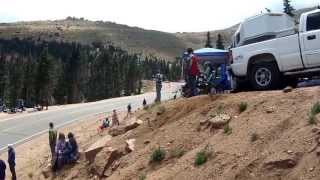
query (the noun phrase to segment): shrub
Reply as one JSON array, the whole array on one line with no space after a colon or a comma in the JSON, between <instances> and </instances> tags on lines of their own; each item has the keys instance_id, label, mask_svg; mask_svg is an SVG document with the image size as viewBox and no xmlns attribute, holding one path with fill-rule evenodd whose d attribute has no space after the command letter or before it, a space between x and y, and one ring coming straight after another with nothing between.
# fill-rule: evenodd
<instances>
[{"instance_id":1,"label":"shrub","mask_svg":"<svg viewBox=\"0 0 320 180\"><path fill-rule=\"evenodd\" d=\"M195 166L199 166L207 162L207 161L212 155L212 150L211 150L209 145L206 146L206 147L196 154L194 165L195 163Z\"/></svg>"},{"instance_id":2,"label":"shrub","mask_svg":"<svg viewBox=\"0 0 320 180\"><path fill-rule=\"evenodd\" d=\"M241 113L245 111L246 111L248 104L245 102L241 102L238 106L239 113Z\"/></svg>"},{"instance_id":3,"label":"shrub","mask_svg":"<svg viewBox=\"0 0 320 180\"><path fill-rule=\"evenodd\" d=\"M196 166L199 166L203 164L207 161L207 157L205 152L203 151L201 151L196 154L195 163Z\"/></svg>"},{"instance_id":4,"label":"shrub","mask_svg":"<svg viewBox=\"0 0 320 180\"><path fill-rule=\"evenodd\" d=\"M145 180L146 179L146 175L140 175L139 178L139 180Z\"/></svg>"},{"instance_id":5,"label":"shrub","mask_svg":"<svg viewBox=\"0 0 320 180\"><path fill-rule=\"evenodd\" d=\"M230 124L226 124L224 127L224 132L225 134L230 135L232 132L232 128L228 125Z\"/></svg>"},{"instance_id":6,"label":"shrub","mask_svg":"<svg viewBox=\"0 0 320 180\"><path fill-rule=\"evenodd\" d=\"M170 153L170 157L173 158L178 158L182 157L185 153L185 151L181 148L175 148L171 150Z\"/></svg>"},{"instance_id":7,"label":"shrub","mask_svg":"<svg viewBox=\"0 0 320 180\"><path fill-rule=\"evenodd\" d=\"M259 139L259 135L257 133L253 133L252 135L251 133L251 139L250 137L251 142L254 142Z\"/></svg>"},{"instance_id":8,"label":"shrub","mask_svg":"<svg viewBox=\"0 0 320 180\"><path fill-rule=\"evenodd\" d=\"M165 150L159 147L160 148L158 148L155 150L153 152L151 156L150 162L160 162L165 158L165 154L166 154Z\"/></svg>"},{"instance_id":9,"label":"shrub","mask_svg":"<svg viewBox=\"0 0 320 180\"><path fill-rule=\"evenodd\" d=\"M318 102L314 104L311 110L311 115L316 115L320 113L320 103Z\"/></svg>"},{"instance_id":10,"label":"shrub","mask_svg":"<svg viewBox=\"0 0 320 180\"><path fill-rule=\"evenodd\" d=\"M308 119L309 124L316 124L316 115L320 113L320 102L318 102L314 104L311 109Z\"/></svg>"}]
</instances>

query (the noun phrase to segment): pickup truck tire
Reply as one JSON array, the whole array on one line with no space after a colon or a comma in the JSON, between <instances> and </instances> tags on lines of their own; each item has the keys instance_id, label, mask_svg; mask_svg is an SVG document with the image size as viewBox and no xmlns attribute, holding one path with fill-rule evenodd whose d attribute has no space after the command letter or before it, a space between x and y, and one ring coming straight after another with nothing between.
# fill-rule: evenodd
<instances>
[{"instance_id":1,"label":"pickup truck tire","mask_svg":"<svg viewBox=\"0 0 320 180\"><path fill-rule=\"evenodd\" d=\"M255 90L269 90L278 88L280 83L281 75L276 64L271 62L267 62L263 63L254 64L252 67L252 68L249 79L250 79L251 84Z\"/></svg>"}]
</instances>

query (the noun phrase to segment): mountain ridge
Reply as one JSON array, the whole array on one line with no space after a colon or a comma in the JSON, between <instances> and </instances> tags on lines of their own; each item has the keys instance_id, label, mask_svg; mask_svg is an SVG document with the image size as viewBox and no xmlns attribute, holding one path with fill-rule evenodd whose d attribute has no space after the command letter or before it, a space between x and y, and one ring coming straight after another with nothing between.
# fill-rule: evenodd
<instances>
[{"instance_id":1,"label":"mountain ridge","mask_svg":"<svg viewBox=\"0 0 320 180\"><path fill-rule=\"evenodd\" d=\"M36 21L22 21L14 23L0 23L0 38L8 39L13 38L24 38L36 40L71 42L78 42L84 44L90 44L94 42L110 43L110 42L130 52L139 53L150 55L150 54L159 56L168 60L173 60L180 55L186 48L191 47L195 49L203 47L205 43L207 31L201 32L182 32L172 33L146 29L134 26L130 26L122 24L118 24L113 22L97 21L90 21L83 18L67 17L66 19L58 20ZM217 35L221 34L226 48L230 44L232 35L237 30L239 23L225 29L208 31L211 33L211 40L214 47L217 39ZM316 8L306 8L304 9L300 9L295 12L298 18L303 12L305 12Z\"/></svg>"}]
</instances>

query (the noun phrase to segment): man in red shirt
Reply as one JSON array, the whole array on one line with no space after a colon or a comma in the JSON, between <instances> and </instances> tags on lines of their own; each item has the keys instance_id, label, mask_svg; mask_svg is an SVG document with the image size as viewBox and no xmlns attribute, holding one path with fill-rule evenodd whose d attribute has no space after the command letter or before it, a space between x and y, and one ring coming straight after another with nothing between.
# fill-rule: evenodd
<instances>
[{"instance_id":1,"label":"man in red shirt","mask_svg":"<svg viewBox=\"0 0 320 180\"><path fill-rule=\"evenodd\" d=\"M188 54L190 59L188 71L189 77L189 82L188 82L191 89L191 96L196 96L197 94L197 88L196 90L197 83L196 79L200 72L198 66L198 58L193 54L193 50L192 48L188 48Z\"/></svg>"}]
</instances>

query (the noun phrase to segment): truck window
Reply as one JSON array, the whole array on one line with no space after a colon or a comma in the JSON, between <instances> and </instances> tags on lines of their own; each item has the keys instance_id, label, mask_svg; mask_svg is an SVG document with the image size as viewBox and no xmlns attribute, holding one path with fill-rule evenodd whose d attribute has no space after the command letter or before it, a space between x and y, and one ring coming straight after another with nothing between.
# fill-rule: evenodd
<instances>
[{"instance_id":1,"label":"truck window","mask_svg":"<svg viewBox=\"0 0 320 180\"><path fill-rule=\"evenodd\" d=\"M320 13L314 13L309 15L308 14L307 21L307 31L319 30L320 28Z\"/></svg>"},{"instance_id":2,"label":"truck window","mask_svg":"<svg viewBox=\"0 0 320 180\"><path fill-rule=\"evenodd\" d=\"M265 41L276 38L276 35L265 35L263 36L262 36L246 40L247 41L244 41L243 45L246 45L260 42Z\"/></svg>"}]
</instances>

